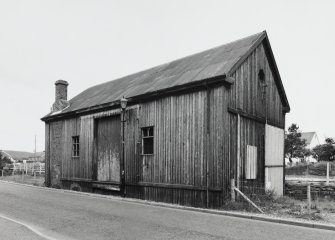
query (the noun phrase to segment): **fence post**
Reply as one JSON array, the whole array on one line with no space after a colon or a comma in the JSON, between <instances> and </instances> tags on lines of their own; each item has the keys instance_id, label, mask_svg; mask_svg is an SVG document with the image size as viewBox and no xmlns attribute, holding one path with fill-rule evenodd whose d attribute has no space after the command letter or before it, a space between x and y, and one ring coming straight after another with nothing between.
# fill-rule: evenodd
<instances>
[{"instance_id":1,"label":"fence post","mask_svg":"<svg viewBox=\"0 0 335 240\"><path fill-rule=\"evenodd\" d=\"M326 177L326 185L329 185L329 169L330 171L329 167L329 163L327 160L327 164Z\"/></svg>"},{"instance_id":2,"label":"fence post","mask_svg":"<svg viewBox=\"0 0 335 240\"><path fill-rule=\"evenodd\" d=\"M3 174L4 170L2 168L2 176L3 178Z\"/></svg>"},{"instance_id":3,"label":"fence post","mask_svg":"<svg viewBox=\"0 0 335 240\"><path fill-rule=\"evenodd\" d=\"M311 188L310 183L308 183L307 188L307 204L308 212L310 215L311 211Z\"/></svg>"},{"instance_id":4,"label":"fence post","mask_svg":"<svg viewBox=\"0 0 335 240\"><path fill-rule=\"evenodd\" d=\"M231 179L231 201L234 202L235 202L235 179Z\"/></svg>"}]
</instances>

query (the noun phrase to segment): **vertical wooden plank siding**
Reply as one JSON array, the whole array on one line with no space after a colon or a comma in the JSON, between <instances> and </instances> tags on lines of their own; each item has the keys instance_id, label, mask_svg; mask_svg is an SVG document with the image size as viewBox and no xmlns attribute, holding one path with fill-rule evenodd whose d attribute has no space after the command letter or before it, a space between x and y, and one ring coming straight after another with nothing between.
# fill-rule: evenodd
<instances>
[{"instance_id":1,"label":"vertical wooden plank siding","mask_svg":"<svg viewBox=\"0 0 335 240\"><path fill-rule=\"evenodd\" d=\"M225 86L207 87L196 91L149 100L127 108L126 112L125 133L125 175L127 196L150 200L204 207L208 201L209 207L218 207L230 198L229 188L230 184L230 179L238 177L245 179L246 158L248 145L257 147L257 178L253 182L264 182L264 141L265 126L263 122L241 115L238 121L238 115L228 112L228 107L241 111L247 115L265 119L271 124L280 128L284 127L284 120L283 108L270 66L269 66L263 45L260 44L231 76L236 80L229 90ZM96 119L120 114L120 108L77 117L48 123L48 133L46 143L50 149L46 148L46 159L50 159L50 178L55 180L51 184L60 184L56 177L58 173L65 179L91 182L96 174L93 170L95 164L94 159L96 142L94 142ZM142 154L142 127L154 127L154 154ZM72 158L72 137L80 135L80 158ZM261 68L265 74L265 84L258 79L258 73Z\"/></svg>"},{"instance_id":2,"label":"vertical wooden plank siding","mask_svg":"<svg viewBox=\"0 0 335 240\"><path fill-rule=\"evenodd\" d=\"M283 113L283 107L273 74L269 64L267 58L263 45L261 43L237 69L232 76L235 80L235 82L228 93L229 95L229 107L242 110L244 112L254 116L265 118L265 114L267 114L267 120L271 123L283 128L284 128L285 115ZM258 78L258 72L262 69L265 75L265 83L266 99L263 97L264 85Z\"/></svg>"},{"instance_id":3,"label":"vertical wooden plank siding","mask_svg":"<svg viewBox=\"0 0 335 240\"><path fill-rule=\"evenodd\" d=\"M224 148L224 143L228 142L229 118L227 112L226 89L222 86L217 88L197 92L158 99L152 102L145 103L141 104L141 110L140 127L154 126L154 155L141 155L143 163L143 182L148 185L156 183L181 185L190 186L206 189L208 183L210 202L214 202L218 205L222 201L223 187L223 181L230 178L229 163L223 163L229 161L228 154L228 148ZM197 201L205 202L207 193L203 190L186 191L176 190L164 190L152 187L146 187L145 194L149 199L161 198L169 198L167 191L172 191L170 199L164 199L170 202L181 203L191 205ZM218 189L218 192L213 193L212 189ZM206 175L208 170L208 180Z\"/></svg>"},{"instance_id":4,"label":"vertical wooden plank siding","mask_svg":"<svg viewBox=\"0 0 335 240\"><path fill-rule=\"evenodd\" d=\"M241 156L241 160L240 175L242 179L246 179L246 174L245 176L246 171L247 161L247 146L249 145L257 147L257 171L256 169L257 174L256 181L259 182L264 182L264 133L265 131L264 124L256 122L252 120L241 117L241 136L240 140ZM252 181L254 180L249 180Z\"/></svg>"},{"instance_id":5,"label":"vertical wooden plank siding","mask_svg":"<svg viewBox=\"0 0 335 240\"><path fill-rule=\"evenodd\" d=\"M283 129L285 121L285 115L283 112L283 107L270 65L269 65L265 50L261 43L236 70L232 75L235 81L228 93L229 102L228 107L241 111L247 115L263 119L263 123L241 115L240 120L240 127L237 120L238 116L234 114L229 114L230 131L229 142L230 163L236 166L231 166L231 169L235 169L233 177L244 181L246 179L245 172L247 153L247 145L257 146L257 178L254 180L247 180L247 182L264 183L265 168L265 120L270 124ZM260 81L258 74L261 68L265 75L265 82ZM236 153L240 148L240 154ZM240 167L235 165L240 163Z\"/></svg>"}]
</instances>

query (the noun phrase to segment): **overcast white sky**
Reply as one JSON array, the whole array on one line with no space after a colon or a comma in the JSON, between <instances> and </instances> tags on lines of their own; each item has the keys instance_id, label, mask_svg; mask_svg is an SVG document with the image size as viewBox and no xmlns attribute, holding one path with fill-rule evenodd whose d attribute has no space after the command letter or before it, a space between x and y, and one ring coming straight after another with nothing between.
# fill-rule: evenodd
<instances>
[{"instance_id":1,"label":"overcast white sky","mask_svg":"<svg viewBox=\"0 0 335 240\"><path fill-rule=\"evenodd\" d=\"M283 82L292 109L286 119L287 126L293 122L298 123L302 131L317 131L320 141L326 136L335 136L334 92L335 88L335 1L306 1L259 1L169 0L165 1L149 0L136 1L88 0L0 0L0 149L34 151L34 135L37 134L37 151L44 151L44 123L39 119L48 113L54 100L54 82L60 78L69 81L69 98L73 97L88 87L126 75L238 39L265 30L267 31Z\"/></svg>"}]
</instances>

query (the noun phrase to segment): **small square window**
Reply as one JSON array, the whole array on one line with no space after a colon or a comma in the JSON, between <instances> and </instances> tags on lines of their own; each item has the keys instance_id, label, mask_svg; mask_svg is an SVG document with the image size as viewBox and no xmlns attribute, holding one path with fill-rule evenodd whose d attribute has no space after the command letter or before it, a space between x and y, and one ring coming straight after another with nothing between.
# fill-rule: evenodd
<instances>
[{"instance_id":1,"label":"small square window","mask_svg":"<svg viewBox=\"0 0 335 240\"><path fill-rule=\"evenodd\" d=\"M153 127L144 127L146 128L142 128L142 154L153 154L154 152L154 132Z\"/></svg>"},{"instance_id":2,"label":"small square window","mask_svg":"<svg viewBox=\"0 0 335 240\"><path fill-rule=\"evenodd\" d=\"M79 157L79 136L73 136L72 139L72 157Z\"/></svg>"}]
</instances>

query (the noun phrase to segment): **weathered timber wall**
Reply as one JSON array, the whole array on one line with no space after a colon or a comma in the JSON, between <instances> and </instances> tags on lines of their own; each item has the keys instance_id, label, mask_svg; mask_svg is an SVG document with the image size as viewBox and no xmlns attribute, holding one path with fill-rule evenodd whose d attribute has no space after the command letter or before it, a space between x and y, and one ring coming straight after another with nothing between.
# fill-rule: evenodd
<instances>
[{"instance_id":1,"label":"weathered timber wall","mask_svg":"<svg viewBox=\"0 0 335 240\"><path fill-rule=\"evenodd\" d=\"M205 204L207 197L207 188L209 189L208 196L214 204L219 205L223 196L227 197L229 181L231 177L229 150L228 138L229 126L226 95L227 89L223 86L210 89L205 89L201 91L185 94L166 97L137 105L126 110L125 149L126 156L125 167L127 190L127 195L148 199L154 199L176 203L190 205ZM50 128L58 129L60 136L53 140L54 135L50 135L51 148L50 153L51 165L57 162L62 170L60 176L64 179L68 179L88 181L92 179L94 143L94 118L120 114L119 110L111 110L102 113L83 116L49 123ZM141 155L141 127L154 126L154 155ZM80 158L72 158L72 136L80 135Z\"/></svg>"},{"instance_id":2,"label":"weathered timber wall","mask_svg":"<svg viewBox=\"0 0 335 240\"><path fill-rule=\"evenodd\" d=\"M125 144L125 166L126 196L185 205L200 206L219 207L230 196L229 191L230 179L240 176L243 180L245 176L245 166L247 145L257 146L257 179L249 182L264 182L264 121L266 113L268 121L274 125L283 128L285 116L282 112L283 108L263 46L259 45L232 75L236 80L230 89L220 86L208 88L204 86L201 90L149 100L128 107L126 111ZM94 153L95 149L94 134L94 124L96 118L120 114L120 110L116 109L88 115L47 123L46 157L51 171L45 175L50 177L50 184L55 186L60 183L60 176L68 187L72 181L85 183L84 190L94 178ZM154 155L141 155L141 127L154 126ZM246 113L240 120L240 164L237 168L237 115L228 111L228 107ZM80 136L80 158L72 158L72 138L75 134ZM260 69L264 70L266 83L266 100L262 96L263 87L257 76ZM258 119L251 118L247 116L253 116Z\"/></svg>"},{"instance_id":3,"label":"weathered timber wall","mask_svg":"<svg viewBox=\"0 0 335 240\"><path fill-rule=\"evenodd\" d=\"M53 176L52 173L59 170L58 185L60 178L73 179L92 180L92 168L94 145L94 119L97 117L101 117L120 114L120 110L111 110L101 113L84 116L47 123L49 130L49 136L46 140L46 153L47 165L50 164L50 173L51 185L56 185L52 181L55 177L55 172ZM72 157L72 137L78 135L80 136L80 157L76 158ZM57 168L52 166L59 166Z\"/></svg>"},{"instance_id":4,"label":"weathered timber wall","mask_svg":"<svg viewBox=\"0 0 335 240\"><path fill-rule=\"evenodd\" d=\"M210 190L211 197L217 198L213 202L221 202L223 197L213 193L215 192L222 193L223 188L230 182L224 182L230 178L228 151L228 134L229 126L227 110L226 89L222 86L213 89L175 96L168 97L141 104L140 115L140 127L154 126L155 143L154 146L154 155L141 155L143 166L143 176L142 180L145 185L145 191L144 195L149 199L154 199L153 195L172 196L168 201L180 203L190 201L186 199L199 198L193 202L202 201L206 198L206 191L207 185ZM174 184L181 187L171 189L169 186L162 184ZM184 189L181 194L179 188L192 186L195 188ZM154 183L161 183L161 185L154 185Z\"/></svg>"},{"instance_id":5,"label":"weathered timber wall","mask_svg":"<svg viewBox=\"0 0 335 240\"><path fill-rule=\"evenodd\" d=\"M242 179L245 179L245 173L247 154L247 145L257 146L257 176L256 180L248 180L251 181L263 182L264 180L264 139L265 128L264 124L256 122L252 120L241 117L241 132L240 130L241 136L241 171L240 175Z\"/></svg>"},{"instance_id":6,"label":"weathered timber wall","mask_svg":"<svg viewBox=\"0 0 335 240\"><path fill-rule=\"evenodd\" d=\"M283 107L277 87L263 46L261 43L249 56L232 75L236 80L232 87L231 91L229 91L229 107L235 109L239 109L248 114L265 119L265 114L267 114L267 119L270 123L284 129L285 117L283 113ZM262 69L265 75L265 79L266 85L265 89L266 93L266 101L263 95L264 87L259 79L258 74L260 69Z\"/></svg>"}]
</instances>

